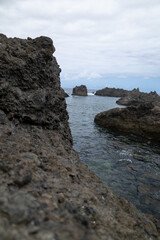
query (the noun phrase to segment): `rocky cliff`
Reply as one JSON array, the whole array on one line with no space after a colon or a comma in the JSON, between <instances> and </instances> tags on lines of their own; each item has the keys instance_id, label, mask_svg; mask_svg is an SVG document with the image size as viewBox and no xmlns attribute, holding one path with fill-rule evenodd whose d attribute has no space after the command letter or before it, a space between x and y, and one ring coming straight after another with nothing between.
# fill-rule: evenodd
<instances>
[{"instance_id":1,"label":"rocky cliff","mask_svg":"<svg viewBox=\"0 0 160 240\"><path fill-rule=\"evenodd\" d=\"M71 239L78 240L108 240L137 239L152 240L160 239L160 231L159 222L151 216L145 215L136 210L136 208L125 200L115 195L107 188L103 185L100 181L85 165L80 162L76 153L72 148L72 138L68 124L68 115L66 111L66 105L60 85L60 69L53 54L55 50L51 39L44 37L24 40L15 38L8 38L1 34L0 37L0 240L60 240L67 240Z\"/></svg>"}]
</instances>

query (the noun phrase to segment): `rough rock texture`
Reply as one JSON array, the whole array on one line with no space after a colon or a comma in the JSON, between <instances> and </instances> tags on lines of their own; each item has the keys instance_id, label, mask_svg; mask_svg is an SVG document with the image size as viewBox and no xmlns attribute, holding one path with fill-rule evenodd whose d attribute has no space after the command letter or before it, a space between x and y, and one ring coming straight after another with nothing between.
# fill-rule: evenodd
<instances>
[{"instance_id":1,"label":"rough rock texture","mask_svg":"<svg viewBox=\"0 0 160 240\"><path fill-rule=\"evenodd\" d=\"M55 58L52 55L54 49L51 39L45 37L23 40L15 38L11 39L7 39L4 35L0 35L0 148L0 240L67 240L71 239L76 240L120 240L125 239L140 240L153 240L160 239L160 226L158 221L154 217L145 215L136 210L136 208L125 200L116 196L107 188L99 180L85 165L80 162L76 153L72 148L72 139L68 123L68 115L66 111L66 104L60 86L59 76L60 70Z\"/></svg>"},{"instance_id":2,"label":"rough rock texture","mask_svg":"<svg viewBox=\"0 0 160 240\"><path fill-rule=\"evenodd\" d=\"M128 95L129 91L123 89L109 88L107 87L101 90L96 91L95 95L102 96L117 97L123 97L127 95Z\"/></svg>"},{"instance_id":3,"label":"rough rock texture","mask_svg":"<svg viewBox=\"0 0 160 240\"><path fill-rule=\"evenodd\" d=\"M85 85L80 85L82 86L75 86L77 87L73 88L72 95L83 96L87 96L87 89Z\"/></svg>"},{"instance_id":4,"label":"rough rock texture","mask_svg":"<svg viewBox=\"0 0 160 240\"><path fill-rule=\"evenodd\" d=\"M0 83L0 94L1 98L0 105L0 109L5 112L10 120L15 119L21 123L36 125L40 125L49 129L53 129L57 130L64 135L65 138L72 139L68 125L68 116L64 110L66 105L61 87L60 89L59 73L61 71L56 61L55 57L51 57L55 50L51 39L40 37L33 40L29 39L25 41L16 38L12 39L6 39L5 35L0 35Z\"/></svg>"},{"instance_id":5,"label":"rough rock texture","mask_svg":"<svg viewBox=\"0 0 160 240\"><path fill-rule=\"evenodd\" d=\"M156 92L152 92L148 93L141 92L137 89L134 89L125 96L119 99L116 103L120 105L124 105L129 106L133 105L136 106L143 103L151 103L155 105L159 105L160 107L160 97Z\"/></svg>"},{"instance_id":6,"label":"rough rock texture","mask_svg":"<svg viewBox=\"0 0 160 240\"><path fill-rule=\"evenodd\" d=\"M130 106L126 108L120 109L122 108L117 108L97 114L95 118L95 122L100 125L107 128L124 132L133 133L147 138L157 140L155 141L160 141L160 108L159 106L155 106L151 103L144 103L137 106Z\"/></svg>"}]
</instances>

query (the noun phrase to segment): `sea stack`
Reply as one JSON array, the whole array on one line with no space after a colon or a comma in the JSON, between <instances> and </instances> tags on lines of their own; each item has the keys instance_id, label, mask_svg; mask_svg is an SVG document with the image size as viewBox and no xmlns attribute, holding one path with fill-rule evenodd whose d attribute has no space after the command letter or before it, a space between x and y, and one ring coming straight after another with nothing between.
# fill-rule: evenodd
<instances>
[{"instance_id":1,"label":"sea stack","mask_svg":"<svg viewBox=\"0 0 160 240\"><path fill-rule=\"evenodd\" d=\"M15 38L8 38L1 34L0 39L0 152L0 240L7 240L12 239L21 240L67 240L71 239L76 240L104 240L123 239L128 240L135 239L148 240L150 239L155 240L159 239L160 233L159 222L153 217L140 213L132 204L112 193L110 189L104 186L97 176L89 170L87 166L80 161L78 155L72 147L72 138L68 122L68 114L66 110L66 103L61 91L60 80L60 69L53 54L55 50L52 40L46 37L39 37L35 39L29 38L26 40Z\"/></svg>"},{"instance_id":2,"label":"sea stack","mask_svg":"<svg viewBox=\"0 0 160 240\"><path fill-rule=\"evenodd\" d=\"M77 87L73 88L72 95L83 96L87 96L88 95L87 92L87 87L85 85L81 85L79 86L75 86Z\"/></svg>"}]
</instances>

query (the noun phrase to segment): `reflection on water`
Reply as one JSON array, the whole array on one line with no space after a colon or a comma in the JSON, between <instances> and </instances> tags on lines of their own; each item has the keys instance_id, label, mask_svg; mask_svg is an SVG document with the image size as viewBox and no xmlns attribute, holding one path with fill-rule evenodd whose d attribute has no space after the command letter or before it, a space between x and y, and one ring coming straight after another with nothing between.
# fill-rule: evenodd
<instances>
[{"instance_id":1,"label":"reflection on water","mask_svg":"<svg viewBox=\"0 0 160 240\"><path fill-rule=\"evenodd\" d=\"M109 186L112 190L135 204L140 209L144 212L153 214L160 219L160 150L159 146L148 141L132 135L126 135L116 134L109 131L94 124L94 118L96 114L102 111L110 109L119 106L115 103L118 98L102 97L89 95L88 97L78 97L76 96L67 98L67 109L69 113L69 120L74 142L74 148L79 154L81 161L87 164L89 168L97 174L105 184Z\"/></svg>"}]
</instances>

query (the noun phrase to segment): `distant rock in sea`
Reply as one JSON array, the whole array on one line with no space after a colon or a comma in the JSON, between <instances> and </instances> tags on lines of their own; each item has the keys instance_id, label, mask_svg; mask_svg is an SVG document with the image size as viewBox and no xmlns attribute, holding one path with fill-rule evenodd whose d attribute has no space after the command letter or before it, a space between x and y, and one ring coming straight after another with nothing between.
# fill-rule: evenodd
<instances>
[{"instance_id":1,"label":"distant rock in sea","mask_svg":"<svg viewBox=\"0 0 160 240\"><path fill-rule=\"evenodd\" d=\"M146 93L139 91L139 88L131 90L127 90L116 88L109 88L107 87L103 89L96 91L95 95L102 96L116 97L120 97L120 98L116 103L120 105L130 106L132 105L136 106L143 103L152 103L155 105L159 105L160 107L160 96L154 91L155 92Z\"/></svg>"},{"instance_id":2,"label":"distant rock in sea","mask_svg":"<svg viewBox=\"0 0 160 240\"><path fill-rule=\"evenodd\" d=\"M145 137L149 139L152 139L157 141L160 142L160 106L155 106L151 103L143 103L137 106L130 106L126 108L118 108L112 109L108 111L102 112L96 115L95 120L94 120L97 124L110 129L121 132L131 133Z\"/></svg>"},{"instance_id":3,"label":"distant rock in sea","mask_svg":"<svg viewBox=\"0 0 160 240\"><path fill-rule=\"evenodd\" d=\"M73 88L72 95L83 96L87 96L88 95L87 92L87 87L85 85L81 85L79 86L75 86L77 87Z\"/></svg>"},{"instance_id":4,"label":"distant rock in sea","mask_svg":"<svg viewBox=\"0 0 160 240\"><path fill-rule=\"evenodd\" d=\"M117 97L123 97L127 95L128 95L128 93L129 91L123 89L115 88L109 88L107 87L101 90L96 91L95 95L102 96Z\"/></svg>"},{"instance_id":5,"label":"distant rock in sea","mask_svg":"<svg viewBox=\"0 0 160 240\"><path fill-rule=\"evenodd\" d=\"M159 105L160 107L160 96L154 91L155 92L146 93L138 91L135 89L133 90L127 93L129 94L125 96L120 98L116 103L120 105L130 106L132 105L136 106L143 103L151 103L155 105Z\"/></svg>"}]
</instances>

